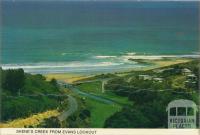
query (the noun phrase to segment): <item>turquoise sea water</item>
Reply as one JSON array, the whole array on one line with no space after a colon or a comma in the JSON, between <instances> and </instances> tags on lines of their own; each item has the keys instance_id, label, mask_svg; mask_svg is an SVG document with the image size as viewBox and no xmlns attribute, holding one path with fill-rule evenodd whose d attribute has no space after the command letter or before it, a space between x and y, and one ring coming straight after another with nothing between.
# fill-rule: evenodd
<instances>
[{"instance_id":1,"label":"turquoise sea water","mask_svg":"<svg viewBox=\"0 0 200 135\"><path fill-rule=\"evenodd\" d=\"M22 67L28 72L64 72L103 71L125 69L141 66L146 66L137 63L128 61L129 58L133 58L142 57L149 58L153 57L154 59L161 58L164 54L168 57L176 56L181 57L187 55L191 56L195 55L198 50L199 35L198 30L198 2L61 2L52 1L48 2L40 1L30 2L15 1L17 2L6 2L5 0L2 4L2 18L3 24L2 31L2 62L4 68L15 68Z\"/></svg>"}]
</instances>

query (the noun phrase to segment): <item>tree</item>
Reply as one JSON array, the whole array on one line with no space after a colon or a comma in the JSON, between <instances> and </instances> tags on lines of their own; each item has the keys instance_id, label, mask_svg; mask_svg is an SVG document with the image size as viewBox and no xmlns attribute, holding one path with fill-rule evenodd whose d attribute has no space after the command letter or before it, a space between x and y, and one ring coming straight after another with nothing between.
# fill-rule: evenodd
<instances>
[{"instance_id":1,"label":"tree","mask_svg":"<svg viewBox=\"0 0 200 135\"><path fill-rule=\"evenodd\" d=\"M89 110L85 109L79 114L79 116L82 120L86 119L86 118L91 116L91 114Z\"/></svg>"},{"instance_id":2,"label":"tree","mask_svg":"<svg viewBox=\"0 0 200 135\"><path fill-rule=\"evenodd\" d=\"M155 91L139 91L141 92L130 93L129 96L129 100L133 101L137 104L141 104L141 105L146 103L149 102L150 102L156 99L157 97L157 92Z\"/></svg>"},{"instance_id":3,"label":"tree","mask_svg":"<svg viewBox=\"0 0 200 135\"><path fill-rule=\"evenodd\" d=\"M4 78L3 71L3 70L0 66L0 88L4 87L3 86Z\"/></svg>"},{"instance_id":4,"label":"tree","mask_svg":"<svg viewBox=\"0 0 200 135\"><path fill-rule=\"evenodd\" d=\"M49 118L44 120L44 124L43 122L41 126L40 124L41 127L48 128L60 128L61 126L61 124L58 118L53 116L54 117Z\"/></svg>"},{"instance_id":5,"label":"tree","mask_svg":"<svg viewBox=\"0 0 200 135\"><path fill-rule=\"evenodd\" d=\"M109 128L145 128L150 127L150 123L151 123L147 117L139 110L137 109L133 109L134 107L130 108L122 108L124 109L120 112L118 112L113 115L109 118L107 119L104 125L104 127Z\"/></svg>"},{"instance_id":6,"label":"tree","mask_svg":"<svg viewBox=\"0 0 200 135\"><path fill-rule=\"evenodd\" d=\"M50 82L50 84L52 84L57 90L58 88L57 80L53 78L52 78Z\"/></svg>"},{"instance_id":7,"label":"tree","mask_svg":"<svg viewBox=\"0 0 200 135\"><path fill-rule=\"evenodd\" d=\"M19 92L20 88L21 90L24 85L25 79L25 75L23 69L10 69L6 71L5 72L3 75L2 82L3 80L2 85L2 87L5 89L9 90L12 94L17 94L15 93Z\"/></svg>"}]
</instances>

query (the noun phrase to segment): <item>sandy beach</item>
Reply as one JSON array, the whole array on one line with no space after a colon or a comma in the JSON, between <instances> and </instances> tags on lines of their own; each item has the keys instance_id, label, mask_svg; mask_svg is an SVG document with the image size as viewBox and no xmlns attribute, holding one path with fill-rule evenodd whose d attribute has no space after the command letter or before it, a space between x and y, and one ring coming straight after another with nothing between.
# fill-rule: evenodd
<instances>
[{"instance_id":1,"label":"sandy beach","mask_svg":"<svg viewBox=\"0 0 200 135\"><path fill-rule=\"evenodd\" d=\"M112 72L110 73L116 74L120 76L126 75L127 74L132 71L142 71L151 70L156 68L160 68L169 66L182 63L190 62L192 59L181 58L177 59L179 58L176 58L172 59L168 59L152 60L145 60L143 61L152 65L140 68L136 68L123 71L116 72ZM96 76L94 75L81 74L75 73L51 73L49 74L45 74L45 78L46 76L47 80L51 80L52 78L56 78L55 79L64 81L68 83L72 83L76 81L89 78L93 76ZM98 74L99 73L95 74L98 75Z\"/></svg>"},{"instance_id":2,"label":"sandy beach","mask_svg":"<svg viewBox=\"0 0 200 135\"><path fill-rule=\"evenodd\" d=\"M68 83L72 83L79 80L84 79L91 77L91 75L87 75L77 74L73 73L75 74L69 73L54 73L50 74L46 74L44 76L48 79L46 80L51 80L53 77L55 79L64 81Z\"/></svg>"}]
</instances>

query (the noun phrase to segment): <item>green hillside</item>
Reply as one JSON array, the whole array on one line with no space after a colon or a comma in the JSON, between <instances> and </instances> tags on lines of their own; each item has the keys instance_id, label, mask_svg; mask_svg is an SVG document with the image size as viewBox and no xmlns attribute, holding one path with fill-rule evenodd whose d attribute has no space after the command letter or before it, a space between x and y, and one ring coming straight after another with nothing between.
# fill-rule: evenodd
<instances>
[{"instance_id":1,"label":"green hillside","mask_svg":"<svg viewBox=\"0 0 200 135\"><path fill-rule=\"evenodd\" d=\"M57 81L53 79L50 81L46 81L45 77L41 75L33 75L25 73L24 73L23 69L16 69L4 70L0 69L1 74L2 100L2 111L1 113L2 121L6 121L11 120L18 118L24 118L36 113L43 112L49 109L54 109L58 107L60 103L63 99L60 97L52 96L47 94L61 94L61 92L58 87L56 82Z\"/></svg>"}]
</instances>

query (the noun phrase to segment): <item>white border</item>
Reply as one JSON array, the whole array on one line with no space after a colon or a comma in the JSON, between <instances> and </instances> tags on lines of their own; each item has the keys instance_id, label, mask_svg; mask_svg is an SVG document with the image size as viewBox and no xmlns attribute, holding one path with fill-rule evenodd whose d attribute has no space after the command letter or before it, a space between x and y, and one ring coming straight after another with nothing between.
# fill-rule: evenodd
<instances>
[{"instance_id":1,"label":"white border","mask_svg":"<svg viewBox=\"0 0 200 135\"><path fill-rule=\"evenodd\" d=\"M49 128L1 128L0 131L0 135L199 135L200 131L199 129L114 129L90 128ZM87 131L90 131L90 133L83 133ZM18 132L23 132L22 131L26 133L20 133ZM57 132L58 131L60 132ZM72 133L69 133L70 132Z\"/></svg>"}]
</instances>

